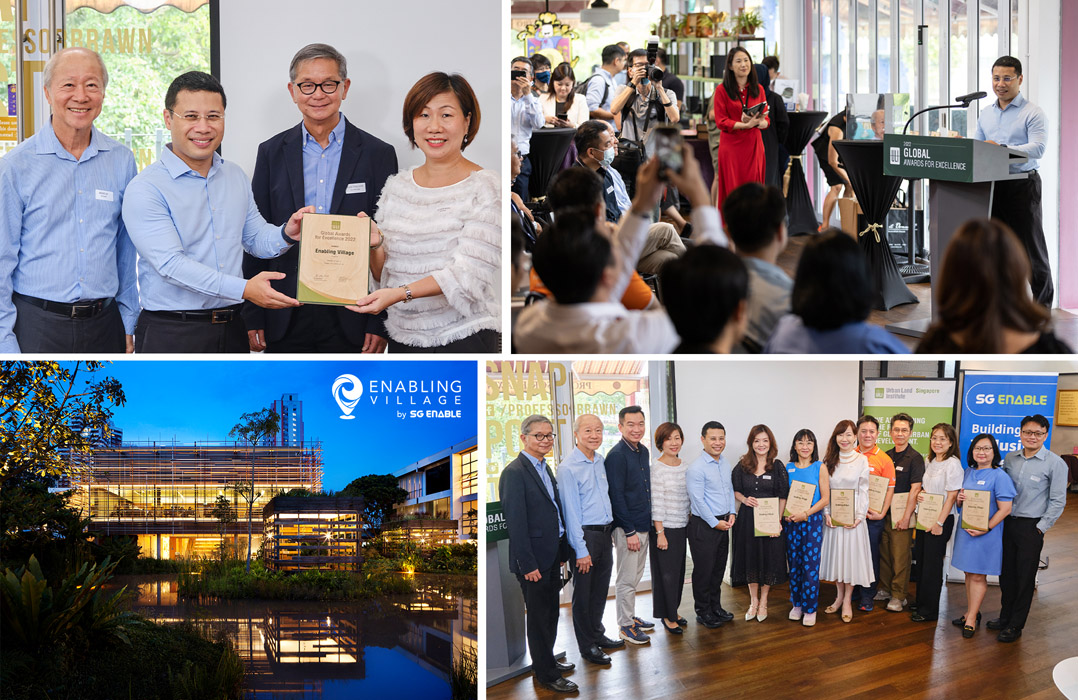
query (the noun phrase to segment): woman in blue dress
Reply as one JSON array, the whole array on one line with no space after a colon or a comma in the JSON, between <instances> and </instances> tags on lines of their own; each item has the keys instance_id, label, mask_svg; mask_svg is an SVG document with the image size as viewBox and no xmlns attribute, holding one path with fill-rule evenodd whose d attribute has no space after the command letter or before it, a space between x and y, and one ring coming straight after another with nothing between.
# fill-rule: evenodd
<instances>
[{"instance_id":1,"label":"woman in blue dress","mask_svg":"<svg viewBox=\"0 0 1078 700\"><path fill-rule=\"evenodd\" d=\"M829 503L829 474L819 458L816 437L810 429L801 429L795 435L792 442L787 470L791 483L797 481L812 484L815 488L811 505L807 510L792 513L786 519L787 549L790 595L792 605L789 620L801 620L803 625L810 627L815 624L819 589L819 575L822 538L823 510Z\"/></svg>"},{"instance_id":2,"label":"woman in blue dress","mask_svg":"<svg viewBox=\"0 0 1078 700\"><path fill-rule=\"evenodd\" d=\"M960 528L957 531L951 565L965 573L965 583L968 603L965 616L954 621L956 625L962 625L963 638L972 638L980 621L979 609L987 591L987 575L1000 575L1002 559L1002 525L1005 518L1009 515L1016 492L1012 480L1000 466L1002 457L994 437L982 432L973 439L967 455L967 465L963 481L963 489L958 496L959 503L965 502L965 489L990 491L988 532Z\"/></svg>"}]
</instances>

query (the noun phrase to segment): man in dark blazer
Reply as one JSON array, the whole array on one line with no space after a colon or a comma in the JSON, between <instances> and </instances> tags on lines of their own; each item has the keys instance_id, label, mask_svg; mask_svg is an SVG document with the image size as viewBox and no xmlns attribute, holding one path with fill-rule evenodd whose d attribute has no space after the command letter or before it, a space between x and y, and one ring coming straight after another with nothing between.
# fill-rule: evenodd
<instances>
[{"instance_id":1,"label":"man in dark blazer","mask_svg":"<svg viewBox=\"0 0 1078 700\"><path fill-rule=\"evenodd\" d=\"M302 122L260 144L252 182L254 200L266 221L282 224L292 212L305 205L316 206L316 213L373 216L385 180L397 171L397 159L393 147L349 123L339 111L350 85L345 58L331 46L313 43L300 50L291 61L288 91L304 117ZM382 352L386 347L385 315L358 314L341 307L311 304L271 311L245 302L243 312L252 351L282 352ZM243 270L246 278L265 270L282 272L286 275L272 284L279 291L294 298L297 292L299 245L271 261L244 254Z\"/></svg>"},{"instance_id":2,"label":"man in dark blazer","mask_svg":"<svg viewBox=\"0 0 1078 700\"><path fill-rule=\"evenodd\" d=\"M560 675L574 668L573 664L557 662L553 652L557 632L561 583L560 566L566 559L564 524L556 481L545 460L553 445L553 428L549 419L540 415L531 415L521 423L521 439L524 450L503 470L499 484L500 498L509 535L509 568L518 578L526 605L527 638L535 679L543 686L558 692L575 692L579 686Z\"/></svg>"}]
</instances>

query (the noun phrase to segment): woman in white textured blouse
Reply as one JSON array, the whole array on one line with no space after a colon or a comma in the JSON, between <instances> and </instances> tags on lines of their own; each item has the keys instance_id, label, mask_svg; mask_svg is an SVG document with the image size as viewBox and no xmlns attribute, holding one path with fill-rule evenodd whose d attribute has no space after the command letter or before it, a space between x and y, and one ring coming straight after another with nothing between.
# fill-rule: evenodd
<instances>
[{"instance_id":1,"label":"woman in white textured blouse","mask_svg":"<svg viewBox=\"0 0 1078 700\"><path fill-rule=\"evenodd\" d=\"M684 441L683 432L677 424L666 422L656 428L654 445L662 451L651 467L652 516L655 533L649 540L650 558L653 592L653 616L661 619L666 630L673 634L683 634L681 627L688 623L678 613L684 585L686 566L686 538L690 507L686 483L687 466L678 456Z\"/></svg>"},{"instance_id":2,"label":"woman in white textured blouse","mask_svg":"<svg viewBox=\"0 0 1078 700\"><path fill-rule=\"evenodd\" d=\"M472 88L460 74L432 73L417 81L405 98L402 126L411 143L425 154L424 164L391 176L383 188L371 234L370 268L378 288L349 309L374 314L388 308L389 352L498 352L500 348L500 312L498 283L500 276L501 202L499 175L466 159L462 152L475 138L480 123L480 108Z\"/></svg>"}]
</instances>

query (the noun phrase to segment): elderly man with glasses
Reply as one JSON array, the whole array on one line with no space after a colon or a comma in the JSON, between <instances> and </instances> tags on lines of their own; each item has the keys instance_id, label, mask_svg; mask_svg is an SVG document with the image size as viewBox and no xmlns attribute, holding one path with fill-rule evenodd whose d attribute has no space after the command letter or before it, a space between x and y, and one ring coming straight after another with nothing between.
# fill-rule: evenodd
<instances>
[{"instance_id":1,"label":"elderly man with glasses","mask_svg":"<svg viewBox=\"0 0 1078 700\"><path fill-rule=\"evenodd\" d=\"M101 112L109 75L99 54L84 48L66 48L55 53L45 66L43 76L45 93L52 115L37 133L0 159L0 352L72 353L77 352L115 353L130 352L138 306L135 278L135 253L120 216L126 188L137 171L131 150L102 133L92 125Z\"/></svg>"},{"instance_id":2,"label":"elderly man with glasses","mask_svg":"<svg viewBox=\"0 0 1078 700\"><path fill-rule=\"evenodd\" d=\"M1009 453L1004 460L1003 468L1012 479L1017 494L1010 514L1004 522L1002 566L999 581L1001 593L1001 616L986 623L989 630L999 630L998 641L1013 642L1020 637L1030 609L1045 534L1060 517L1066 504L1067 470L1065 462L1045 446L1050 424L1042 414L1023 417L1020 430L1022 449Z\"/></svg>"},{"instance_id":3,"label":"elderly man with glasses","mask_svg":"<svg viewBox=\"0 0 1078 700\"><path fill-rule=\"evenodd\" d=\"M561 582L560 567L567 557L564 517L557 483L545 458L552 450L555 436L549 419L541 415L532 415L522 420L520 436L523 447L517 458L505 467L500 478L499 489L500 499L509 535L509 570L517 576L525 602L527 617L527 640L535 679L540 685L557 692L571 693L578 689L576 684L562 677L562 673L572 670L575 665L556 661L553 651L557 633Z\"/></svg>"},{"instance_id":4,"label":"elderly man with glasses","mask_svg":"<svg viewBox=\"0 0 1078 700\"><path fill-rule=\"evenodd\" d=\"M241 275L241 253L245 250L259 257L275 257L288 249L299 239L302 214L315 209L307 206L291 215L284 226L267 224L254 204L248 179L238 165L225 161L215 152L223 140L226 100L223 88L214 76L193 70L174 79L165 96L164 120L172 138L157 160L132 180L123 202L123 217L139 255L138 268L139 295L142 309L135 330L135 352L248 352L249 345L240 310L244 298L267 309L298 305L298 301L272 288L269 281L284 277L284 273L264 271L246 280Z\"/></svg>"},{"instance_id":5,"label":"elderly man with glasses","mask_svg":"<svg viewBox=\"0 0 1078 700\"><path fill-rule=\"evenodd\" d=\"M391 145L356 127L340 112L350 88L345 57L331 45L316 43L301 48L291 59L288 92L302 116L302 122L268 139L259 146L252 183L255 204L267 221L278 225L287 221L293 210L312 205L319 214L374 216L381 191L388 177L398 171L397 155ZM385 315L357 314L338 306L312 304L267 309L247 301L242 308L251 350L271 353L310 352L382 353L386 346ZM290 297L297 295L298 248L293 248L276 258L264 259L248 254L244 256L243 271L247 277L266 270L285 274L273 284L277 290Z\"/></svg>"}]
</instances>

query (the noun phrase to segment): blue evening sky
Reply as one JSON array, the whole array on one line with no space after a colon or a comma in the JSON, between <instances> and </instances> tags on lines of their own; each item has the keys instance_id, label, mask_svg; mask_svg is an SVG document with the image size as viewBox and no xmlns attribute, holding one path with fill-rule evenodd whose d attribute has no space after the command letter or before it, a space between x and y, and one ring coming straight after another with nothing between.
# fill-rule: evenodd
<instances>
[{"instance_id":1,"label":"blue evening sky","mask_svg":"<svg viewBox=\"0 0 1078 700\"><path fill-rule=\"evenodd\" d=\"M150 440L187 442L230 440L228 433L244 413L258 411L288 392L296 393L303 404L304 440L320 439L323 445L324 489L339 490L360 475L390 473L477 435L477 371L475 362L463 361L163 361L120 360L106 365L96 376L114 376L123 386L127 404L114 409L114 423L123 430L124 442ZM342 411L331 391L335 380L342 374L350 374L362 381L363 393L352 411L352 420L341 420ZM431 409L460 411L460 417L426 417L425 412ZM440 380L446 385L457 379L460 385L430 386ZM424 411L423 417L411 417L411 411ZM371 379L378 382L377 390L372 394ZM391 382L392 392L381 383Z\"/></svg>"}]
</instances>

